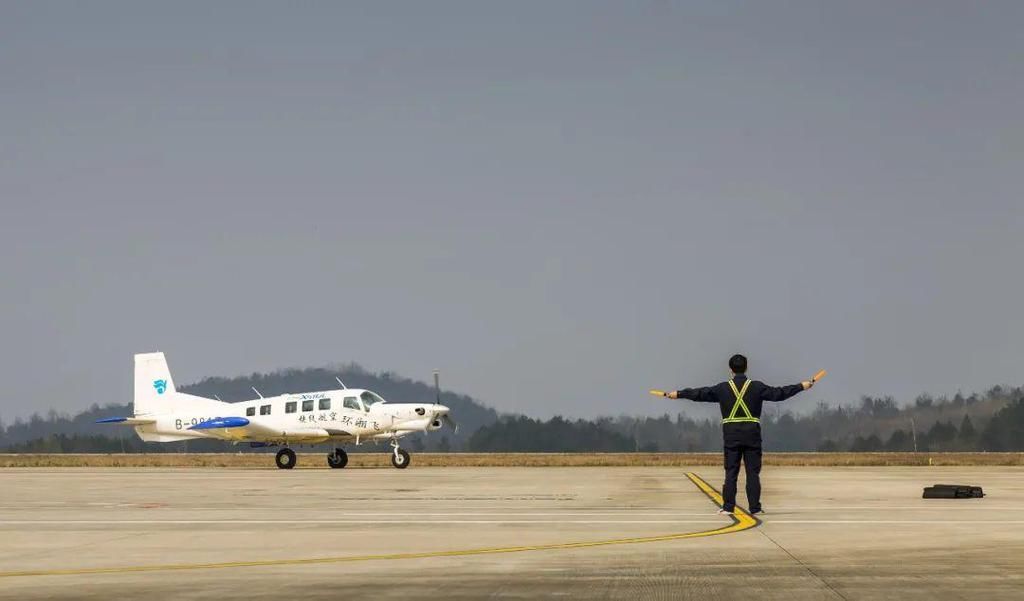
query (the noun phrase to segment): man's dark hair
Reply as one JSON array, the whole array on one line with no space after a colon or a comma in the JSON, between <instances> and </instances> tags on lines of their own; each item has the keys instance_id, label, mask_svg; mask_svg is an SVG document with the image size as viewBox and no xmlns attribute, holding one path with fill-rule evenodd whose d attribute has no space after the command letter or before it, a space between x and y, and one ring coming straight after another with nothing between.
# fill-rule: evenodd
<instances>
[{"instance_id":1,"label":"man's dark hair","mask_svg":"<svg viewBox=\"0 0 1024 601\"><path fill-rule=\"evenodd\" d=\"M729 361L729 366L732 372L736 374L744 374L747 369L747 358L740 354L734 354Z\"/></svg>"}]
</instances>

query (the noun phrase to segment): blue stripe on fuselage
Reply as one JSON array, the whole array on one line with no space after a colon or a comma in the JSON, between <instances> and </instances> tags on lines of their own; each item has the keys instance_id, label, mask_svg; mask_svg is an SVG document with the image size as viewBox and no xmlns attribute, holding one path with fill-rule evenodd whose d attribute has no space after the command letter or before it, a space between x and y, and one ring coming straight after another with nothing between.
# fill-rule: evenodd
<instances>
[{"instance_id":1,"label":"blue stripe on fuselage","mask_svg":"<svg viewBox=\"0 0 1024 601\"><path fill-rule=\"evenodd\" d=\"M250 421L242 417L217 417L187 428L190 430L198 430L209 429L228 428L243 427L249 425Z\"/></svg>"}]
</instances>

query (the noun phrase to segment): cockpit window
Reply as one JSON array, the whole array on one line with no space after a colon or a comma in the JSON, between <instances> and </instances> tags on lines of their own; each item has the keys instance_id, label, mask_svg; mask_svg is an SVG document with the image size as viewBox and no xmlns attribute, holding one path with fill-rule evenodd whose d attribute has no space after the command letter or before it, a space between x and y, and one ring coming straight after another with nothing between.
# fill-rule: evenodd
<instances>
[{"instance_id":1,"label":"cockpit window","mask_svg":"<svg viewBox=\"0 0 1024 601\"><path fill-rule=\"evenodd\" d=\"M357 410L361 411L362 409L357 398L353 396L354 397L345 397L343 401L343 407L346 409Z\"/></svg>"},{"instance_id":2,"label":"cockpit window","mask_svg":"<svg viewBox=\"0 0 1024 601\"><path fill-rule=\"evenodd\" d=\"M364 391L360 397L368 411L369 407L376 403L385 402L382 398L374 393L369 391Z\"/></svg>"}]
</instances>

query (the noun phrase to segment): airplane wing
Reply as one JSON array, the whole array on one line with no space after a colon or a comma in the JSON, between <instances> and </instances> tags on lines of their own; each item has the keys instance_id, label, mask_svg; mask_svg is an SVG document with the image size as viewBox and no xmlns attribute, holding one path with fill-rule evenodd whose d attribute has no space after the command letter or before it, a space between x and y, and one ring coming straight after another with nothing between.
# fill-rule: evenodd
<instances>
[{"instance_id":1,"label":"airplane wing","mask_svg":"<svg viewBox=\"0 0 1024 601\"><path fill-rule=\"evenodd\" d=\"M322 428L310 428L282 430L249 418L237 417L223 417L205 421L190 427L189 430L197 430L210 437L232 441L271 441L306 442L319 442L330 438L331 433Z\"/></svg>"},{"instance_id":2,"label":"airplane wing","mask_svg":"<svg viewBox=\"0 0 1024 601\"><path fill-rule=\"evenodd\" d=\"M97 420L94 423L101 424L121 424L134 426L145 425L156 423L156 419L129 417L111 417Z\"/></svg>"}]
</instances>

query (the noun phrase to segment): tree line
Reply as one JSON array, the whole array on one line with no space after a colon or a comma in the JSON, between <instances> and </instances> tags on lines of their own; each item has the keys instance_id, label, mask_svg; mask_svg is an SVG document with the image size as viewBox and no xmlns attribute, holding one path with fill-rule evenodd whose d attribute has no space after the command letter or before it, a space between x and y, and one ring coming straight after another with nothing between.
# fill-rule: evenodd
<instances>
[{"instance_id":1,"label":"tree line","mask_svg":"<svg viewBox=\"0 0 1024 601\"><path fill-rule=\"evenodd\" d=\"M44 415L34 414L28 419L17 419L6 425L0 420L0 450L11 452L122 452L236 452L246 446L211 440L194 440L164 444L141 442L131 427L94 423L99 418L132 415L131 403L100 406L96 404L73 416L61 414L51 409ZM330 390L339 388L338 377L347 387L371 389L392 402L434 402L436 397L432 384L403 377L387 371L374 373L352 363L322 368L287 369L230 378L212 377L178 388L182 392L232 402L250 400L255 397L254 387L265 397L288 393ZM498 412L468 396L442 390L440 401L451 408L460 425L458 433L448 429L426 436L418 435L405 440L411 450L444 451L463 448L469 435L480 426L498 420ZM371 446L350 449L354 452L379 450Z\"/></svg>"},{"instance_id":2,"label":"tree line","mask_svg":"<svg viewBox=\"0 0 1024 601\"><path fill-rule=\"evenodd\" d=\"M857 406L832 406L822 402L812 413L771 412L761 417L765 450L779 452L876 452L881 451L932 452L979 451L1024 451L1024 393L1021 388L994 387L984 394L935 399L924 394L908 406L901 406L891 397L863 397ZM505 417L474 432L466 444L469 451L529 451L552 452L577 451L706 452L721 450L721 425L717 407L712 405L715 415L702 418L681 412L675 416L601 418L594 420L570 420L557 416L549 420L538 420L520 416Z\"/></svg>"},{"instance_id":3,"label":"tree line","mask_svg":"<svg viewBox=\"0 0 1024 601\"><path fill-rule=\"evenodd\" d=\"M901 404L891 397L863 397L854 405L819 404L813 411L796 414L771 405L761 417L767 451L1024 451L1024 390L996 386L981 394L934 398L923 394L909 404ZM460 427L457 433L450 430L410 436L402 441L411 451L538 452L707 452L721 449L721 426L717 407L682 403L678 415L654 417L625 416L577 420L559 416L544 420L518 415L503 415L465 395L443 392L441 402L451 407ZM131 428L94 424L97 418L132 414L130 405L93 406L73 417L51 412L0 426L0 448L9 452L233 452L245 448L221 441L201 440L163 444L141 442ZM353 363L332 368L293 369L233 378L209 378L180 389L184 392L231 401L252 399L254 386L267 396L283 393L335 389L337 375L350 387L372 389L393 402L432 402L435 394L431 385L386 372L372 373ZM349 451L378 450L373 447L353 448Z\"/></svg>"}]
</instances>

